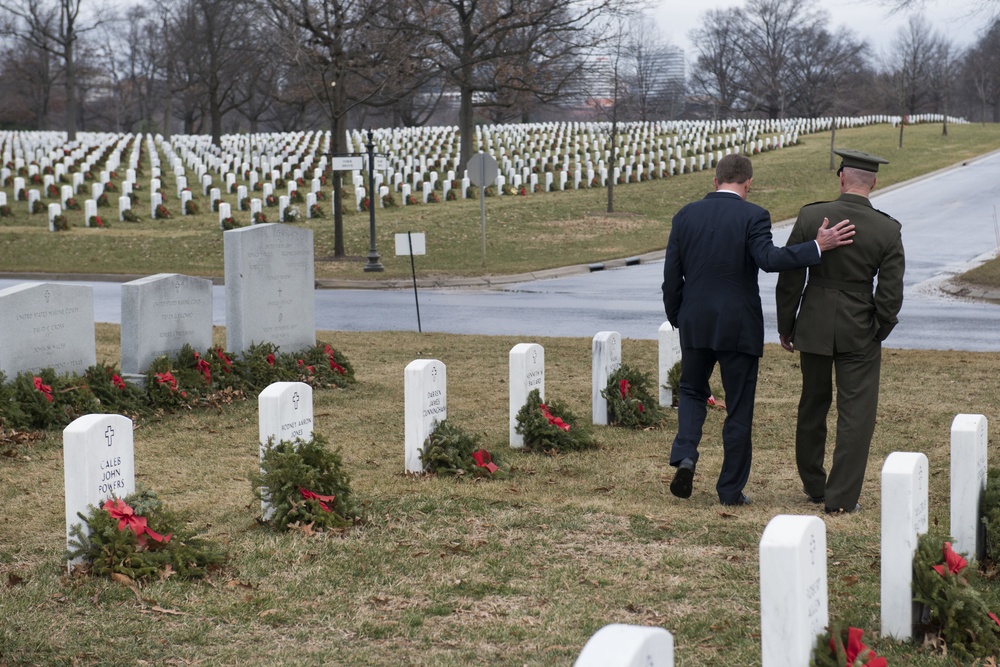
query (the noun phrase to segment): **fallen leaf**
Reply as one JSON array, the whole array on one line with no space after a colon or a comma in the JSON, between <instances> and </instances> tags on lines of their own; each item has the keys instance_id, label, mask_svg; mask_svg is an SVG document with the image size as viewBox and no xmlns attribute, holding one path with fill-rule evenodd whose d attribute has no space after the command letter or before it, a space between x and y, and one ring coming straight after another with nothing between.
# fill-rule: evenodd
<instances>
[{"instance_id":1,"label":"fallen leaf","mask_svg":"<svg viewBox=\"0 0 1000 667\"><path fill-rule=\"evenodd\" d=\"M253 585L249 581L245 582L237 580L231 580L226 582L225 587L230 588L241 587L249 590L253 590Z\"/></svg>"},{"instance_id":2,"label":"fallen leaf","mask_svg":"<svg viewBox=\"0 0 1000 667\"><path fill-rule=\"evenodd\" d=\"M258 615L259 618L263 618L274 614L279 613L280 610L276 609L270 609L260 612Z\"/></svg>"},{"instance_id":3,"label":"fallen leaf","mask_svg":"<svg viewBox=\"0 0 1000 667\"><path fill-rule=\"evenodd\" d=\"M163 614L170 615L183 615L185 613L177 610L164 608L155 605L151 607L152 611Z\"/></svg>"},{"instance_id":4,"label":"fallen leaf","mask_svg":"<svg viewBox=\"0 0 1000 667\"><path fill-rule=\"evenodd\" d=\"M858 576L850 575L852 576L847 576L842 578L842 580L846 585L851 586L856 584L860 581Z\"/></svg>"},{"instance_id":5,"label":"fallen leaf","mask_svg":"<svg viewBox=\"0 0 1000 667\"><path fill-rule=\"evenodd\" d=\"M25 584L25 579L16 574L12 572L8 574L8 581L7 583L9 587L13 587L19 585Z\"/></svg>"},{"instance_id":6,"label":"fallen leaf","mask_svg":"<svg viewBox=\"0 0 1000 667\"><path fill-rule=\"evenodd\" d=\"M168 562L160 571L159 574L159 580L164 581L176 573Z\"/></svg>"},{"instance_id":7,"label":"fallen leaf","mask_svg":"<svg viewBox=\"0 0 1000 667\"><path fill-rule=\"evenodd\" d=\"M725 518L734 518L738 515L721 511L717 511L717 513L720 517Z\"/></svg>"}]
</instances>

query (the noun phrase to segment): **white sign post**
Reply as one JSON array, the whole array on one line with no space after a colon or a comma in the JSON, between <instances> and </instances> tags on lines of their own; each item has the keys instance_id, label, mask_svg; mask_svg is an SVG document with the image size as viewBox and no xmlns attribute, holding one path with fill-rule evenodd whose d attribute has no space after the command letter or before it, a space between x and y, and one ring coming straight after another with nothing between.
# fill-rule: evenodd
<instances>
[{"instance_id":1,"label":"white sign post","mask_svg":"<svg viewBox=\"0 0 1000 667\"><path fill-rule=\"evenodd\" d=\"M415 272L414 255L426 255L426 246L425 233L416 233L408 232L404 234L400 233L395 235L395 252L396 256L405 255L409 255L411 259L411 267L418 325L418 332L422 332L419 310L419 305Z\"/></svg>"}]
</instances>

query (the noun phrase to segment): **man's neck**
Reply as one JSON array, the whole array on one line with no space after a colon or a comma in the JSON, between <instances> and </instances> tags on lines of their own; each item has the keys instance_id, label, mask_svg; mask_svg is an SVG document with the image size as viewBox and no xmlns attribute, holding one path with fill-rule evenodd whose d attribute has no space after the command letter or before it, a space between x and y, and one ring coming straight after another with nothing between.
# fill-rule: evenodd
<instances>
[{"instance_id":1,"label":"man's neck","mask_svg":"<svg viewBox=\"0 0 1000 667\"><path fill-rule=\"evenodd\" d=\"M847 194L869 198L871 190L864 188L847 189L842 190L841 194Z\"/></svg>"},{"instance_id":2,"label":"man's neck","mask_svg":"<svg viewBox=\"0 0 1000 667\"><path fill-rule=\"evenodd\" d=\"M742 190L743 186L738 184L719 184L716 192L725 192L729 193L734 194L742 198Z\"/></svg>"}]
</instances>

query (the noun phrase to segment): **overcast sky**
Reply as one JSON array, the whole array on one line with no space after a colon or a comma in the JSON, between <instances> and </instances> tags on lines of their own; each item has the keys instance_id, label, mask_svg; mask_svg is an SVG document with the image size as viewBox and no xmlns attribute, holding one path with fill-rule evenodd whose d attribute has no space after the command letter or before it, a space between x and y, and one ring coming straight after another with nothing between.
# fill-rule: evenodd
<instances>
[{"instance_id":1,"label":"overcast sky","mask_svg":"<svg viewBox=\"0 0 1000 667\"><path fill-rule=\"evenodd\" d=\"M890 14L885 5L875 0L842 0L838 3L822 3L830 19L829 28L845 26L851 29L856 36L868 42L876 55L888 51L900 27L905 27L909 14L905 13ZM694 54L688 34L699 25L700 20L709 9L743 6L743 0L660 0L657 9L652 12L666 41L684 49L686 58L690 64ZM972 44L981 30L988 24L990 17L987 13L973 11L983 0L926 0L920 12L936 29L944 34L962 49Z\"/></svg>"}]
</instances>

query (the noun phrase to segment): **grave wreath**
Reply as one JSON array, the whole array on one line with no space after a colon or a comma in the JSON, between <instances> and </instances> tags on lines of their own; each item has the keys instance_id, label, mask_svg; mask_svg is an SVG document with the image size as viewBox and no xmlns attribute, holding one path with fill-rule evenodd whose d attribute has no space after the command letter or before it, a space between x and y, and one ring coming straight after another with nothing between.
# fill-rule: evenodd
<instances>
[{"instance_id":1,"label":"grave wreath","mask_svg":"<svg viewBox=\"0 0 1000 667\"><path fill-rule=\"evenodd\" d=\"M282 221L287 223L294 222L298 221L300 217L300 212L297 206L288 205L284 210L282 214Z\"/></svg>"},{"instance_id":2,"label":"grave wreath","mask_svg":"<svg viewBox=\"0 0 1000 667\"><path fill-rule=\"evenodd\" d=\"M38 214L46 212L47 210L46 206L39 200L36 199L32 204L31 214Z\"/></svg>"},{"instance_id":3,"label":"grave wreath","mask_svg":"<svg viewBox=\"0 0 1000 667\"><path fill-rule=\"evenodd\" d=\"M225 217L221 222L221 226L223 230L227 230L236 229L242 226L231 217Z\"/></svg>"},{"instance_id":4,"label":"grave wreath","mask_svg":"<svg viewBox=\"0 0 1000 667\"><path fill-rule=\"evenodd\" d=\"M68 221L65 215L60 214L53 217L52 222L54 230L59 231L67 231L70 226Z\"/></svg>"},{"instance_id":5,"label":"grave wreath","mask_svg":"<svg viewBox=\"0 0 1000 667\"><path fill-rule=\"evenodd\" d=\"M447 475L462 476L469 475L476 478L493 478L502 479L509 475L509 467L493 457L487 450L481 447L478 436L467 433L460 427L445 420L437 423L419 451L425 472Z\"/></svg>"},{"instance_id":6,"label":"grave wreath","mask_svg":"<svg viewBox=\"0 0 1000 667\"><path fill-rule=\"evenodd\" d=\"M154 215L154 219L167 219L171 217L171 215L169 211L162 203L155 208Z\"/></svg>"},{"instance_id":7,"label":"grave wreath","mask_svg":"<svg viewBox=\"0 0 1000 667\"><path fill-rule=\"evenodd\" d=\"M861 629L851 627L846 630L841 629L838 624L832 623L829 632L819 635L810 663L810 667L887 667L887 660L865 645L862 640L863 633Z\"/></svg>"},{"instance_id":8,"label":"grave wreath","mask_svg":"<svg viewBox=\"0 0 1000 667\"><path fill-rule=\"evenodd\" d=\"M343 531L361 520L350 487L350 478L344 467L343 460L339 450L330 450L326 438L314 433L310 440L268 442L261 456L260 470L251 472L250 479L255 496L269 505L274 512L267 522L279 530L307 529L311 530Z\"/></svg>"},{"instance_id":9,"label":"grave wreath","mask_svg":"<svg viewBox=\"0 0 1000 667\"><path fill-rule=\"evenodd\" d=\"M89 534L84 534L81 524L74 525L67 555L70 559L82 558L84 562L77 570L97 576L110 577L121 574L134 581L151 581L175 575L185 579L202 578L222 567L225 557L222 547L198 536L183 518L167 509L153 491L141 490L122 499L109 499L99 508L91 507L89 515L78 514L89 529Z\"/></svg>"},{"instance_id":10,"label":"grave wreath","mask_svg":"<svg viewBox=\"0 0 1000 667\"><path fill-rule=\"evenodd\" d=\"M75 198L71 197L64 202L64 208L68 210L81 210L81 207L78 201Z\"/></svg>"},{"instance_id":11,"label":"grave wreath","mask_svg":"<svg viewBox=\"0 0 1000 667\"><path fill-rule=\"evenodd\" d=\"M134 223L139 221L138 216L129 208L122 211L121 215L124 221Z\"/></svg>"},{"instance_id":12,"label":"grave wreath","mask_svg":"<svg viewBox=\"0 0 1000 667\"><path fill-rule=\"evenodd\" d=\"M981 497L979 514L985 529L984 557L980 567L991 578L997 577L997 569L1000 564L1000 470L990 469L987 475L987 486Z\"/></svg>"},{"instance_id":13,"label":"grave wreath","mask_svg":"<svg viewBox=\"0 0 1000 667\"><path fill-rule=\"evenodd\" d=\"M649 388L651 381L648 375L623 364L609 376L607 386L601 392L608 405L608 424L636 429L645 429L660 428L664 419L664 414L658 404L658 399L651 395Z\"/></svg>"},{"instance_id":14,"label":"grave wreath","mask_svg":"<svg viewBox=\"0 0 1000 667\"><path fill-rule=\"evenodd\" d=\"M98 208L105 208L110 207L110 203L107 194L102 192L102 193L96 200L96 204Z\"/></svg>"},{"instance_id":15,"label":"grave wreath","mask_svg":"<svg viewBox=\"0 0 1000 667\"><path fill-rule=\"evenodd\" d=\"M534 389L529 394L526 402L516 416L515 432L524 436L524 448L529 451L537 451L550 453L574 451L592 448L596 446L592 431L585 422L578 419L563 402L554 399L543 403L538 389Z\"/></svg>"},{"instance_id":16,"label":"grave wreath","mask_svg":"<svg viewBox=\"0 0 1000 667\"><path fill-rule=\"evenodd\" d=\"M924 606L918 627L929 637L944 643L949 654L964 660L972 660L997 655L1000 650L1000 617L990 611L977 587L978 579L975 568L967 567L967 561L952 550L951 544L940 535L928 533L920 536L913 560L913 590L914 600Z\"/></svg>"},{"instance_id":17,"label":"grave wreath","mask_svg":"<svg viewBox=\"0 0 1000 667\"><path fill-rule=\"evenodd\" d=\"M309 210L311 217L320 219L325 218L325 214L319 204L312 204Z\"/></svg>"},{"instance_id":18,"label":"grave wreath","mask_svg":"<svg viewBox=\"0 0 1000 667\"><path fill-rule=\"evenodd\" d=\"M268 222L266 215L262 212L254 212L253 215L253 220L254 224L263 224Z\"/></svg>"},{"instance_id":19,"label":"grave wreath","mask_svg":"<svg viewBox=\"0 0 1000 667\"><path fill-rule=\"evenodd\" d=\"M109 228L111 225L99 216L91 216L89 220L90 226L94 227L103 228Z\"/></svg>"},{"instance_id":20,"label":"grave wreath","mask_svg":"<svg viewBox=\"0 0 1000 667\"><path fill-rule=\"evenodd\" d=\"M185 215L194 215L198 214L199 210L197 205L194 201L189 199L185 203Z\"/></svg>"},{"instance_id":21,"label":"grave wreath","mask_svg":"<svg viewBox=\"0 0 1000 667\"><path fill-rule=\"evenodd\" d=\"M0 217L12 217L13 213L9 205L2 205L0 208Z\"/></svg>"}]
</instances>

